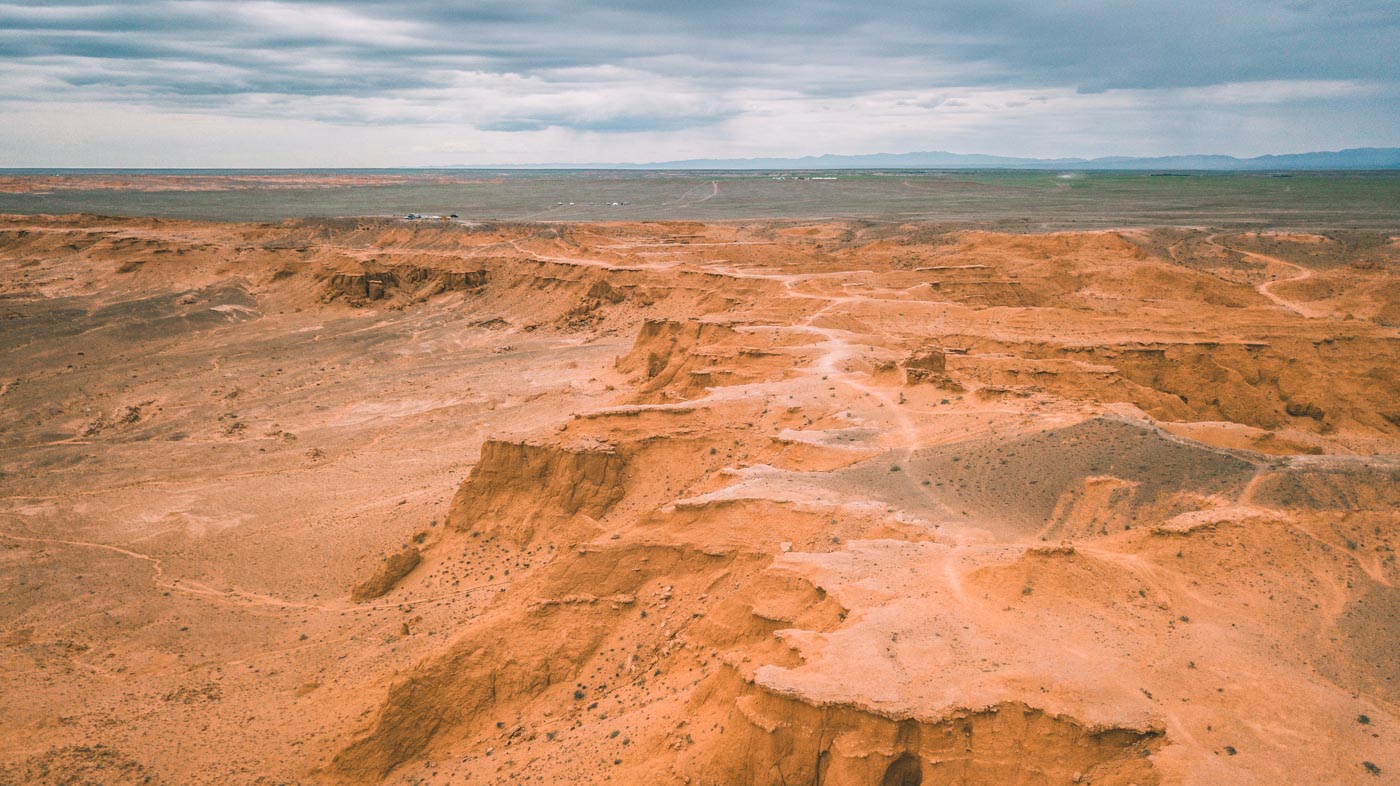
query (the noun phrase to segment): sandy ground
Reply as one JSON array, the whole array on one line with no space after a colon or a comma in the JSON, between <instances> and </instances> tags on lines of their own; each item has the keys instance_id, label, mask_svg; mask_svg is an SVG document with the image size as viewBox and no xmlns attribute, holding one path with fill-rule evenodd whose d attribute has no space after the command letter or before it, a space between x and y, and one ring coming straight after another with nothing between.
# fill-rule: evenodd
<instances>
[{"instance_id":1,"label":"sandy ground","mask_svg":"<svg viewBox=\"0 0 1400 786\"><path fill-rule=\"evenodd\" d=\"M1400 246L1391 238L1171 229L1013 236L900 223L415 224L383 220L308 221L271 225L28 217L0 220L0 734L0 783L589 783L1056 784L1385 783L1400 771L1400 609L1394 548L1400 503Z\"/></svg>"}]
</instances>

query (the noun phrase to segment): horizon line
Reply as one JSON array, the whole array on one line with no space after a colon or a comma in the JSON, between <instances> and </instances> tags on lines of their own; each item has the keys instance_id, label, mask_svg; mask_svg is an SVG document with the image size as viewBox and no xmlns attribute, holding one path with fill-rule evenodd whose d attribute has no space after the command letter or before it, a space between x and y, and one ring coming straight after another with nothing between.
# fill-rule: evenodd
<instances>
[{"instance_id":1,"label":"horizon line","mask_svg":"<svg viewBox=\"0 0 1400 786\"><path fill-rule=\"evenodd\" d=\"M556 162L361 166L351 165L315 166L102 166L56 165L0 166L0 173L63 172L205 172L348 171L463 170L615 171L733 171L775 169L802 171L804 163L819 164L811 169L859 171L886 170L979 170L983 171L1074 168L1084 171L1123 171L1137 165L1144 169L1159 168L1166 171L1238 171L1277 161L1290 171L1384 171L1400 169L1400 147L1373 146L1285 153L1268 153L1246 157L1217 153L1037 157L930 150L866 153L827 153L796 156L703 157L641 162ZM1349 165L1308 167L1298 160L1313 157L1377 156L1384 157L1379 162L1357 161ZM912 159L920 156L946 158L951 160L921 164L892 161L877 164L874 159ZM1171 162L1183 163L1197 161L1203 166L1171 166ZM1270 171L1266 166L1248 171ZM1151 166L1161 161L1162 167Z\"/></svg>"}]
</instances>

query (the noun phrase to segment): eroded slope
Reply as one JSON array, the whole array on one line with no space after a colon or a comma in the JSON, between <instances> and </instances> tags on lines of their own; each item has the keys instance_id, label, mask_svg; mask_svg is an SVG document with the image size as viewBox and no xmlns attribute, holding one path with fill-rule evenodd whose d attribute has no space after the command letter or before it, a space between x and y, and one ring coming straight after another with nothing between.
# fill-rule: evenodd
<instances>
[{"instance_id":1,"label":"eroded slope","mask_svg":"<svg viewBox=\"0 0 1400 786\"><path fill-rule=\"evenodd\" d=\"M1396 509L1400 499L1400 343L1385 298L1397 287L1394 242L1181 231L1012 236L882 224L417 225L373 220L261 226L63 218L4 226L6 358L3 395L4 680L7 778L48 768L78 775L107 755L125 771L175 782L1041 784L1372 782L1398 771Z\"/></svg>"}]
</instances>

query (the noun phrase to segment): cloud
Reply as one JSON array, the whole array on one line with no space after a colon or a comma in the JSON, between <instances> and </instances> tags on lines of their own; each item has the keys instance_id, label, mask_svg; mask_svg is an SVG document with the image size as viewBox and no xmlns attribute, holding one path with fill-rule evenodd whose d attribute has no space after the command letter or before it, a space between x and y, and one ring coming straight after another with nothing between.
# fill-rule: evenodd
<instances>
[{"instance_id":1,"label":"cloud","mask_svg":"<svg viewBox=\"0 0 1400 786\"><path fill-rule=\"evenodd\" d=\"M522 149L550 129L572 136L574 154L595 150L633 156L644 142L658 155L720 155L751 148L757 154L856 152L909 139L938 147L952 122L982 129L981 147L1012 144L1024 112L1059 112L1068 120L1047 125L1072 135L1074 111L1104 120L1104 106L1119 107L1092 135L1117 152L1169 152L1144 147L1143 127L1194 127L1190 120L1233 108L1272 128L1293 117L1325 137L1314 112L1319 101L1333 109L1331 147L1400 141L1400 113L1393 102L1400 80L1400 11L1391 0L1184 0L1151 8L1130 0L952 0L936 3L806 0L676 2L526 0L313 2L306 0L232 0L6 3L0 0L0 115L12 128L43 107L52 121L56 107L117 106L122 117L191 115L348 127L381 125L506 140ZM1257 124L1244 123L1205 143L1211 151L1244 152L1259 142L1242 135ZM33 131L24 127L0 135L0 160L16 160L18 146L6 140ZM1047 140L1068 152L1080 135ZM783 119L800 116L822 127L799 126ZM807 149L819 138L829 149Z\"/></svg>"}]
</instances>

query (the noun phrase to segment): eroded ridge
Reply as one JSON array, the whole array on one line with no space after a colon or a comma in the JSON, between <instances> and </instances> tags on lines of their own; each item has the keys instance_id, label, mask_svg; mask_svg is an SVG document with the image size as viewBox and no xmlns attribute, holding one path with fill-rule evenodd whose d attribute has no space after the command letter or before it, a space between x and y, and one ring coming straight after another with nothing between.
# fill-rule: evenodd
<instances>
[{"instance_id":1,"label":"eroded ridge","mask_svg":"<svg viewBox=\"0 0 1400 786\"><path fill-rule=\"evenodd\" d=\"M1394 547L1400 498L1397 243L1393 238L1178 230L1012 235L885 222L422 225L371 219L252 225L69 218L8 219L0 228L6 378L1 379L0 692L0 779L59 783L103 771L173 783L1163 784L1377 782L1400 770L1395 736L1400 632Z\"/></svg>"}]
</instances>

